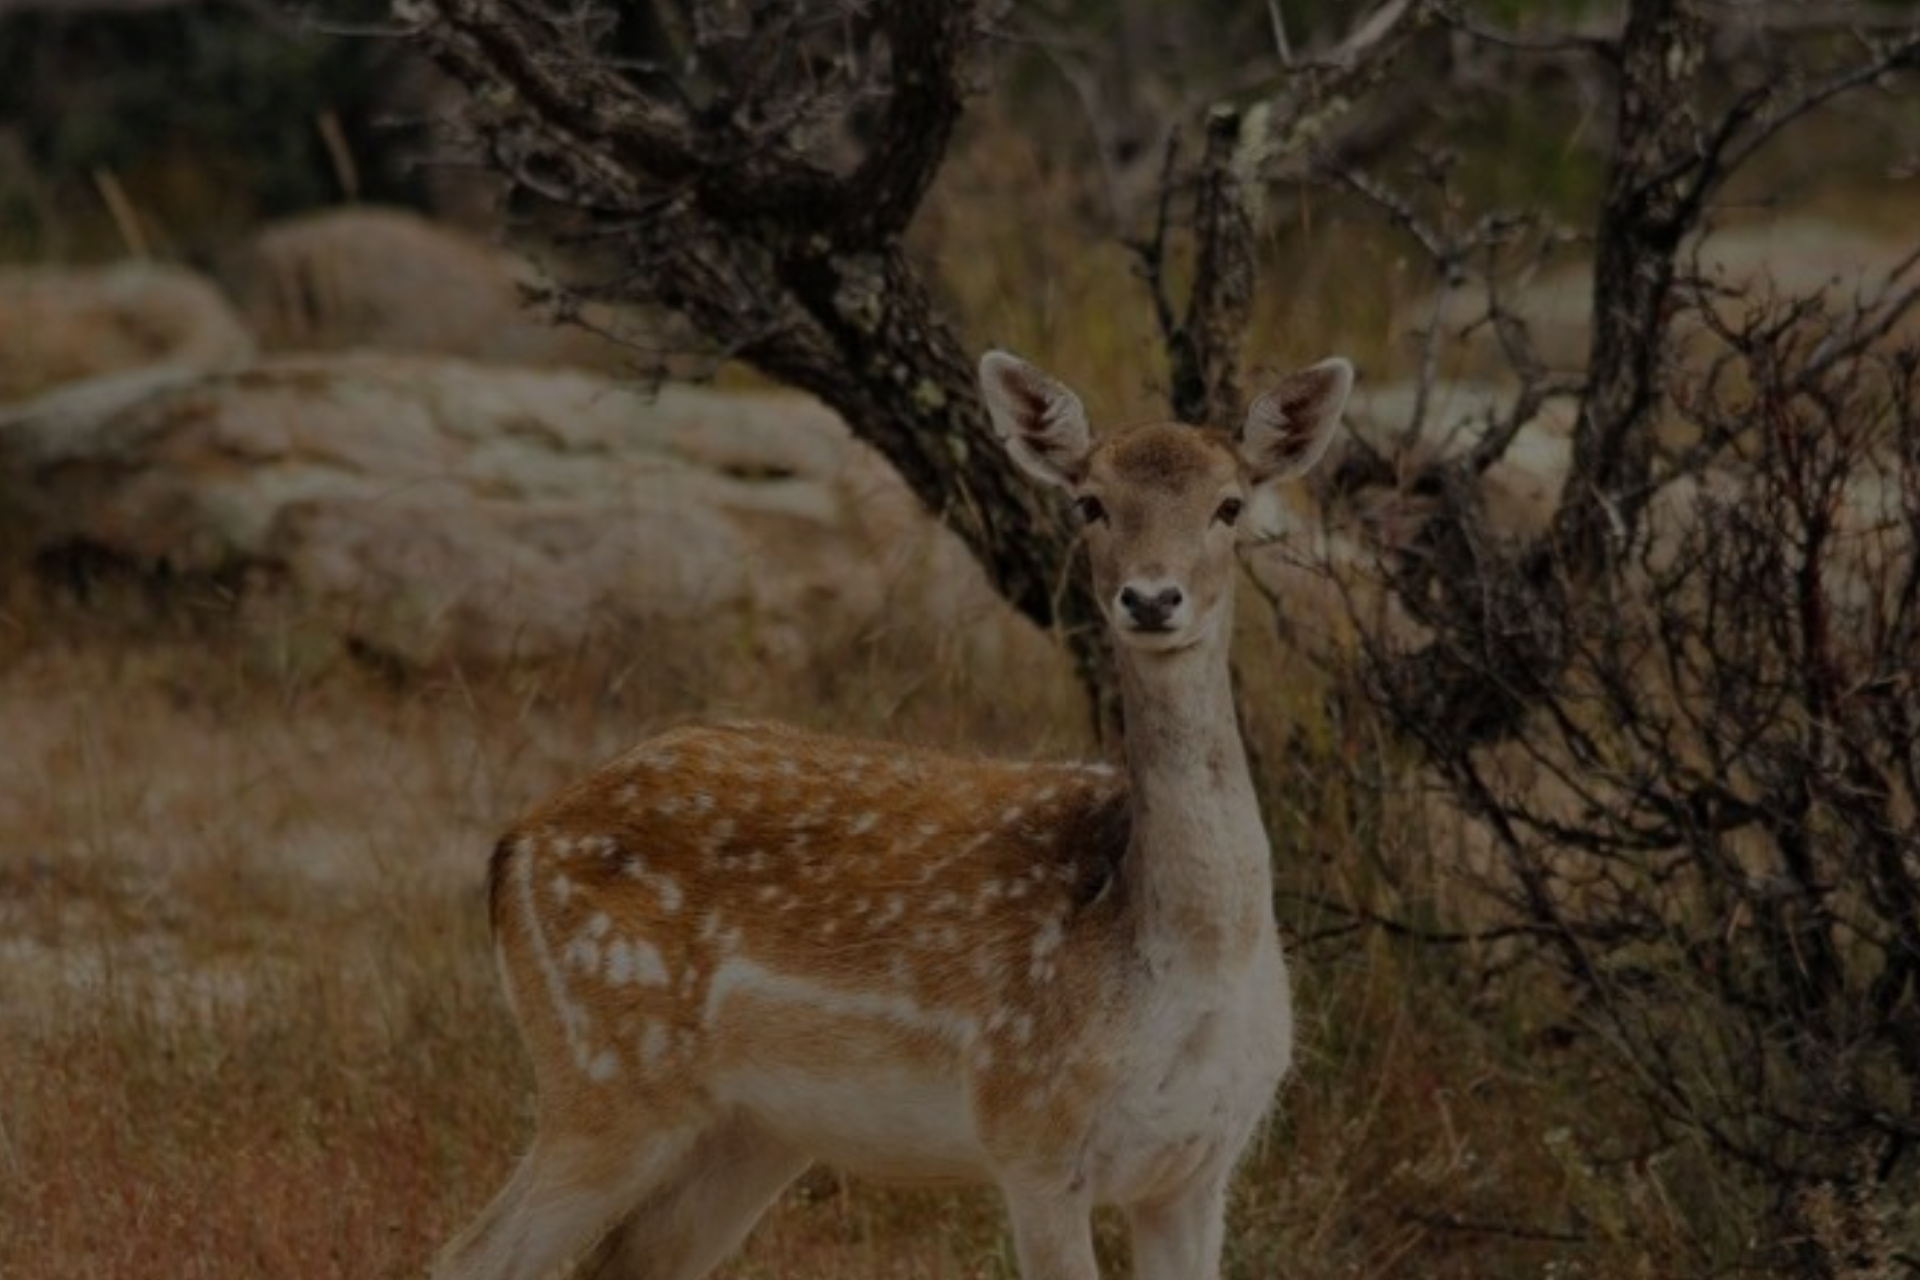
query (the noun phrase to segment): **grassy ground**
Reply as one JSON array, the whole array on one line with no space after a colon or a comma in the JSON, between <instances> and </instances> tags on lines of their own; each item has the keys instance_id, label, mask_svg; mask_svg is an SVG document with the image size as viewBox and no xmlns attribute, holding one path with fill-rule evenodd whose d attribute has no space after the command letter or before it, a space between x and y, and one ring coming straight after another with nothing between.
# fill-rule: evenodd
<instances>
[{"instance_id":1,"label":"grassy ground","mask_svg":"<svg viewBox=\"0 0 1920 1280\"><path fill-rule=\"evenodd\" d=\"M510 678L397 686L350 673L297 682L263 664L250 646L202 633L130 644L20 613L0 682L0 1122L0 1277L408 1276L493 1191L529 1134L528 1077L498 993L484 933L481 881L490 834L520 806L686 705ZM1354 938L1309 942L1312 913L1292 915L1303 1024L1301 1067L1241 1180L1229 1250L1230 1275L1617 1275L1658 1236L1605 1220L1634 1188L1582 1172L1568 1123L1582 1105L1578 1070L1529 1052L1538 1030L1514 1013L1488 1023L1440 958ZM1010 1277L1014 1272L995 1203L984 1193L881 1190L816 1171L779 1204L726 1274L735 1277ZM1007 749L1072 750L1079 743L1074 697L1012 702L961 671L915 705L911 726L860 723L898 699L909 666L898 653L869 662L811 717ZM1336 835L1310 849L1282 849L1284 883L1299 891L1377 855L1364 831L1311 819ZM1279 776L1277 802L1298 818L1327 799L1294 791L1301 766ZM1117 1225L1103 1223L1103 1247L1124 1275ZM770 692L764 710L791 712L792 692Z\"/></svg>"}]
</instances>

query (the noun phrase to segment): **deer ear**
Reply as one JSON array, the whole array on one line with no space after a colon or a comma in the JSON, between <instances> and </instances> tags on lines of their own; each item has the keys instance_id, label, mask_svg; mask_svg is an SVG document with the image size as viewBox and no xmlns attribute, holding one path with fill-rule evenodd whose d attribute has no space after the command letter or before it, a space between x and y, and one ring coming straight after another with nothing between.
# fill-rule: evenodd
<instances>
[{"instance_id":1,"label":"deer ear","mask_svg":"<svg viewBox=\"0 0 1920 1280\"><path fill-rule=\"evenodd\" d=\"M1337 356L1291 374L1252 403L1237 443L1242 458L1252 470L1255 483L1294 478L1310 470L1329 445L1354 380L1353 366Z\"/></svg>"},{"instance_id":2,"label":"deer ear","mask_svg":"<svg viewBox=\"0 0 1920 1280\"><path fill-rule=\"evenodd\" d=\"M1016 464L1031 475L1051 485L1070 488L1084 478L1086 457L1092 440L1081 400L1062 383L1017 356L996 350L987 352L980 361L979 374L984 401L996 430Z\"/></svg>"}]
</instances>

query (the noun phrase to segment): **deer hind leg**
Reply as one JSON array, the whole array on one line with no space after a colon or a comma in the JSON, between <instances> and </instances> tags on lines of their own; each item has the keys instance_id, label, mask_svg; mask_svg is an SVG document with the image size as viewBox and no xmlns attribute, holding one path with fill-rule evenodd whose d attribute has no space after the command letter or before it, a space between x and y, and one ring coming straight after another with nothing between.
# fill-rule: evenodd
<instances>
[{"instance_id":1,"label":"deer hind leg","mask_svg":"<svg viewBox=\"0 0 1920 1280\"><path fill-rule=\"evenodd\" d=\"M660 1182L612 1228L577 1272L582 1280L699 1280L736 1249L778 1194L811 1163L807 1155L758 1131L746 1122L735 1122L707 1131Z\"/></svg>"},{"instance_id":2,"label":"deer hind leg","mask_svg":"<svg viewBox=\"0 0 1920 1280\"><path fill-rule=\"evenodd\" d=\"M539 1280L560 1264L580 1255L663 1181L694 1142L698 1132L673 1130L651 1135L631 1149L610 1149L603 1134L537 1138L507 1183L481 1215L446 1247L434 1265L433 1280Z\"/></svg>"}]
</instances>

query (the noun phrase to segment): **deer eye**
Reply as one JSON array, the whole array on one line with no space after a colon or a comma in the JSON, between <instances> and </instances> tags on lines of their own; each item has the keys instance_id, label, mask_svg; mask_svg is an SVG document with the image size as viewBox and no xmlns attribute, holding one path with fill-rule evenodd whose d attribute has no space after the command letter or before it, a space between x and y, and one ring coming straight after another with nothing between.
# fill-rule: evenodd
<instances>
[{"instance_id":1,"label":"deer eye","mask_svg":"<svg viewBox=\"0 0 1920 1280\"><path fill-rule=\"evenodd\" d=\"M1218 522L1228 526L1233 526L1242 514L1244 507L1244 502L1238 497L1229 497L1222 501L1216 511L1215 518Z\"/></svg>"},{"instance_id":2,"label":"deer eye","mask_svg":"<svg viewBox=\"0 0 1920 1280\"><path fill-rule=\"evenodd\" d=\"M1091 495L1082 495L1075 500L1075 504L1083 521L1088 525L1105 521L1107 515L1106 510L1098 498Z\"/></svg>"}]
</instances>

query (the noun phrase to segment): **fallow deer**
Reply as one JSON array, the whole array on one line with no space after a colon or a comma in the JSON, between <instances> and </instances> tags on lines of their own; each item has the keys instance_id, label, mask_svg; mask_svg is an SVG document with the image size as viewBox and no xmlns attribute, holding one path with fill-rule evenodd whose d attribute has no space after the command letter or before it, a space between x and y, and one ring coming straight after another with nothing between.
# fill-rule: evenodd
<instances>
[{"instance_id":1,"label":"fallow deer","mask_svg":"<svg viewBox=\"0 0 1920 1280\"><path fill-rule=\"evenodd\" d=\"M989 415L1020 468L1070 494L1083 518L1095 592L1116 641L1126 732L1124 772L1102 764L1008 763L746 722L676 729L644 743L525 815L495 848L489 900L497 957L538 1085L538 1134L507 1186L439 1260L443 1280L530 1280L585 1252L583 1274L693 1280L733 1250L777 1193L815 1160L880 1179L987 1181L1003 1195L1024 1280L1093 1280L1090 1210L1102 1202L1123 1207L1140 1280L1209 1280L1218 1274L1229 1178L1290 1063L1292 1026L1288 979L1271 905L1270 851L1236 723L1228 667L1240 516L1258 488L1306 471L1325 448L1353 380L1339 358L1291 375L1253 403L1237 436L1170 423L1131 427L1093 441L1079 397L1023 359L990 351L979 369Z\"/></svg>"}]
</instances>

